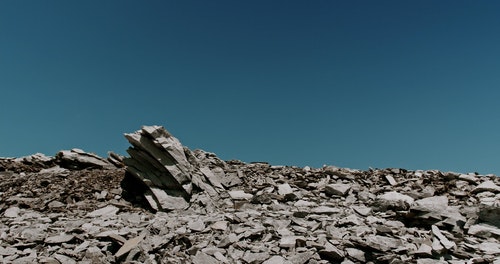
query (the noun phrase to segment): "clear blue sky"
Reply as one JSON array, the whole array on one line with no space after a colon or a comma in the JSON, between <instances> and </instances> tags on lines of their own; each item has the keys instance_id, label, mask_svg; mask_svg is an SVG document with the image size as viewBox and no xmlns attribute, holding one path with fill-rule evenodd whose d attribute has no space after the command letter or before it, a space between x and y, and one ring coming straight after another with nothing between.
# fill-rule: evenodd
<instances>
[{"instance_id":1,"label":"clear blue sky","mask_svg":"<svg viewBox=\"0 0 500 264\"><path fill-rule=\"evenodd\" d=\"M108 149L124 155L128 144L122 133L135 131L143 125L163 125L191 149L200 148L217 154L224 159L239 159L245 161L267 161L273 164L320 167L324 164L361 169L393 167L500 174L500 2L496 1L144 1L49 1L0 1L0 156L21 156L39 152L53 156L58 150L76 147L105 156Z\"/></svg>"}]
</instances>

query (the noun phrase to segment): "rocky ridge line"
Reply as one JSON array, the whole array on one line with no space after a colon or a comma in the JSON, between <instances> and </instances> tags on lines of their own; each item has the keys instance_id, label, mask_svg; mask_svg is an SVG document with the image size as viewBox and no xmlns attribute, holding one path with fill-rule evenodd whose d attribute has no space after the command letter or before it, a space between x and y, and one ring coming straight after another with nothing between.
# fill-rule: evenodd
<instances>
[{"instance_id":1,"label":"rocky ridge line","mask_svg":"<svg viewBox=\"0 0 500 264\"><path fill-rule=\"evenodd\" d=\"M500 263L500 180L497 176L435 171L412 171L394 168L363 171L329 166L319 168L284 166L273 166L266 163L246 163L239 161L222 161L216 155L199 150L191 151L184 147L162 127L146 127L132 135L136 138L130 159L141 157L141 167L132 167L134 160L124 159L128 169L88 166L60 168L53 158L0 159L1 220L0 229L0 263L212 263L434 263ZM160 201L164 194L180 202L171 208ZM145 210L133 205L142 199L153 211ZM166 178L153 182L152 176ZM158 196L151 188L162 190ZM121 164L119 156L115 155L117 164Z\"/></svg>"}]
</instances>

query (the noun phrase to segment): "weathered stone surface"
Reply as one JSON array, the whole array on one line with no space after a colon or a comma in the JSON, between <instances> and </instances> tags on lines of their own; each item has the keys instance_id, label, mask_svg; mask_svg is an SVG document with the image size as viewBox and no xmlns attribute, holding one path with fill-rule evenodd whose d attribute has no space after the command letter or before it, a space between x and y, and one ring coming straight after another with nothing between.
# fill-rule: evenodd
<instances>
[{"instance_id":1,"label":"weathered stone surface","mask_svg":"<svg viewBox=\"0 0 500 264\"><path fill-rule=\"evenodd\" d=\"M253 198L253 195L251 194L249 194L242 190L233 190L235 191L230 191L228 192L230 197L235 200L249 200Z\"/></svg>"},{"instance_id":2,"label":"weathered stone surface","mask_svg":"<svg viewBox=\"0 0 500 264\"><path fill-rule=\"evenodd\" d=\"M331 262L336 262L341 260L344 259L345 254L335 246L330 243L331 242L326 242L323 247L323 248L319 250L319 254L322 259L327 260Z\"/></svg>"},{"instance_id":3,"label":"weathered stone surface","mask_svg":"<svg viewBox=\"0 0 500 264\"><path fill-rule=\"evenodd\" d=\"M287 261L284 257L275 255L276 256L273 256L267 260L262 263L265 264L282 264L291 263Z\"/></svg>"},{"instance_id":4,"label":"weathered stone surface","mask_svg":"<svg viewBox=\"0 0 500 264\"><path fill-rule=\"evenodd\" d=\"M0 263L263 263L269 264L360 263L496 263L500 258L500 228L495 224L500 195L489 181L498 187L500 178L492 175L463 174L430 170L411 171L402 169L372 169L365 171L327 166L320 168L284 166L274 166L263 162L247 163L235 160L223 161L212 153L199 150L190 151L158 127L146 127L131 139L135 156L128 158L142 178L132 174L133 168L119 169L119 156L111 169L88 167L84 169L58 167L54 158L39 156L0 159Z\"/></svg>"},{"instance_id":5,"label":"weathered stone surface","mask_svg":"<svg viewBox=\"0 0 500 264\"><path fill-rule=\"evenodd\" d=\"M293 189L291 187L288 183L283 183L285 184L280 184L276 187L278 187L278 194L281 195L285 196L285 195L293 193Z\"/></svg>"},{"instance_id":6,"label":"weathered stone surface","mask_svg":"<svg viewBox=\"0 0 500 264\"><path fill-rule=\"evenodd\" d=\"M351 185L347 184L337 183L339 184L330 184L325 186L325 193L329 195L332 195L345 196L351 188Z\"/></svg>"},{"instance_id":7,"label":"weathered stone surface","mask_svg":"<svg viewBox=\"0 0 500 264\"><path fill-rule=\"evenodd\" d=\"M204 253L200 251L198 251L192 260L192 263L197 264L218 264L219 262L217 259Z\"/></svg>"},{"instance_id":8,"label":"weathered stone surface","mask_svg":"<svg viewBox=\"0 0 500 264\"><path fill-rule=\"evenodd\" d=\"M126 166L129 178L134 177L136 181L142 182L144 192L140 193L154 210L167 211L183 209L187 208L195 187L207 192L212 199L218 200L220 191L225 191L225 186L232 186L235 180L220 178L226 175L220 168L215 172L205 165L208 161L199 160L195 154L205 159L213 158L208 153L200 152L195 153L183 146L178 139L173 136L161 126L145 126L140 130L125 136L132 145L127 151L131 156L123 160Z\"/></svg>"},{"instance_id":9,"label":"weathered stone surface","mask_svg":"<svg viewBox=\"0 0 500 264\"><path fill-rule=\"evenodd\" d=\"M383 211L388 209L399 210L407 210L414 201L415 200L411 197L394 191L391 191L378 196L375 202L375 209Z\"/></svg>"},{"instance_id":10,"label":"weathered stone surface","mask_svg":"<svg viewBox=\"0 0 500 264\"><path fill-rule=\"evenodd\" d=\"M60 235L48 237L44 240L45 243L50 244L55 244L66 243L74 239L75 238L73 235L65 234L60 234Z\"/></svg>"},{"instance_id":11,"label":"weathered stone surface","mask_svg":"<svg viewBox=\"0 0 500 264\"><path fill-rule=\"evenodd\" d=\"M484 222L495 226L499 228L500 228L500 199L496 199L496 202L490 203L484 203L482 202L479 207L479 213L478 215L480 220Z\"/></svg>"},{"instance_id":12,"label":"weathered stone surface","mask_svg":"<svg viewBox=\"0 0 500 264\"><path fill-rule=\"evenodd\" d=\"M485 192L487 191L495 193L499 193L500 191L500 186L496 185L493 181L489 180L490 181L486 181L480 184L471 191L474 193Z\"/></svg>"},{"instance_id":13,"label":"weathered stone surface","mask_svg":"<svg viewBox=\"0 0 500 264\"><path fill-rule=\"evenodd\" d=\"M119 258L130 252L133 249L144 239L145 235L141 235L126 241L124 243L120 248L115 254L115 257Z\"/></svg>"},{"instance_id":14,"label":"weathered stone surface","mask_svg":"<svg viewBox=\"0 0 500 264\"><path fill-rule=\"evenodd\" d=\"M64 150L57 153L56 157L56 161L61 167L71 169L82 169L91 168L108 169L112 169L116 167L113 164L95 154L85 152L80 149L75 148L70 150Z\"/></svg>"},{"instance_id":15,"label":"weathered stone surface","mask_svg":"<svg viewBox=\"0 0 500 264\"><path fill-rule=\"evenodd\" d=\"M474 225L470 226L468 230L468 234L481 237L485 237L496 236L500 237L500 229L494 226L492 226L485 224L476 224L478 225Z\"/></svg>"},{"instance_id":16,"label":"weathered stone surface","mask_svg":"<svg viewBox=\"0 0 500 264\"><path fill-rule=\"evenodd\" d=\"M445 196L435 196L433 197L429 197L418 200L417 200L412 204L411 209L420 211L429 212L441 212L447 209L448 205L448 198Z\"/></svg>"},{"instance_id":17,"label":"weathered stone surface","mask_svg":"<svg viewBox=\"0 0 500 264\"><path fill-rule=\"evenodd\" d=\"M19 214L20 210L20 208L16 206L15 206L8 208L4 213L4 217L13 218L17 218Z\"/></svg>"},{"instance_id":18,"label":"weathered stone surface","mask_svg":"<svg viewBox=\"0 0 500 264\"><path fill-rule=\"evenodd\" d=\"M452 249L456 247L456 243L453 242L443 235L437 226L433 225L432 228L432 233L440 242L443 246L445 248L448 250Z\"/></svg>"},{"instance_id":19,"label":"weathered stone surface","mask_svg":"<svg viewBox=\"0 0 500 264\"><path fill-rule=\"evenodd\" d=\"M353 259L362 262L366 262L365 254L362 250L355 248L347 248L345 249L346 251L348 256Z\"/></svg>"},{"instance_id":20,"label":"weathered stone surface","mask_svg":"<svg viewBox=\"0 0 500 264\"><path fill-rule=\"evenodd\" d=\"M116 215L116 214L119 210L120 209L115 206L111 205L108 205L108 206L95 210L94 211L87 214L90 217L103 216L107 215L108 216Z\"/></svg>"}]
</instances>

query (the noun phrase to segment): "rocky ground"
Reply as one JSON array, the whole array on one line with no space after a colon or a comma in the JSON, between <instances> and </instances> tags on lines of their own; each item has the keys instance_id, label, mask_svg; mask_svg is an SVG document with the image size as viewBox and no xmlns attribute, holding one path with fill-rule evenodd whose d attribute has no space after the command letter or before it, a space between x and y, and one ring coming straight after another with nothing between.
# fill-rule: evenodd
<instances>
[{"instance_id":1,"label":"rocky ground","mask_svg":"<svg viewBox=\"0 0 500 264\"><path fill-rule=\"evenodd\" d=\"M107 160L79 150L61 151L54 157L46 157L40 154L16 159L0 158L0 263L264 263L268 264L295 263L500 263L500 178L495 176L433 171L410 171L402 169L375 169L364 171L326 166L322 168L275 166L265 163L244 163L240 161L222 161L213 154L202 151L185 152L189 167L177 164L165 186L165 194L157 192L155 183L125 160L125 169L120 156L112 154ZM144 140L134 148L146 152ZM179 175L188 171L192 175L181 181ZM163 144L173 158L177 154ZM170 189L184 188L175 194ZM164 142L153 133L157 142ZM175 163L168 161L166 167ZM177 202L181 196L184 202Z\"/></svg>"}]
</instances>

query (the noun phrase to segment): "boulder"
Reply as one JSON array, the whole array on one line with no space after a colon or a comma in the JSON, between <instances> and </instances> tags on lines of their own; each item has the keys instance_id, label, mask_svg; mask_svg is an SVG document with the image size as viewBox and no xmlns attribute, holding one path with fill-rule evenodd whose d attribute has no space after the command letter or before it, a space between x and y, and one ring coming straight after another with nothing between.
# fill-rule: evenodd
<instances>
[{"instance_id":1,"label":"boulder","mask_svg":"<svg viewBox=\"0 0 500 264\"><path fill-rule=\"evenodd\" d=\"M210 195L213 199L218 200L220 191L225 191L225 180L219 176L223 175L218 170L215 174L206 164L224 164L208 152L197 152L198 156L203 156L205 160L199 160L193 152L183 145L162 126L144 126L141 130L125 135L126 139L133 145L127 151L131 156L123 159L127 173L124 181L131 181L131 176L143 184L142 194L145 199L154 210L165 211L187 208L194 189L200 189ZM127 186L134 186L134 184L123 184Z\"/></svg>"},{"instance_id":2,"label":"boulder","mask_svg":"<svg viewBox=\"0 0 500 264\"><path fill-rule=\"evenodd\" d=\"M60 167L73 170L92 169L112 169L116 167L112 164L105 159L97 155L92 153L88 153L80 149L75 148L70 150L62 150L56 154L56 162Z\"/></svg>"},{"instance_id":3,"label":"boulder","mask_svg":"<svg viewBox=\"0 0 500 264\"><path fill-rule=\"evenodd\" d=\"M415 201L413 198L407 195L399 193L400 192L390 191L392 192L387 192L381 195L377 196L374 206L374 209L381 211L388 210L405 210L409 209L411 204Z\"/></svg>"}]
</instances>

